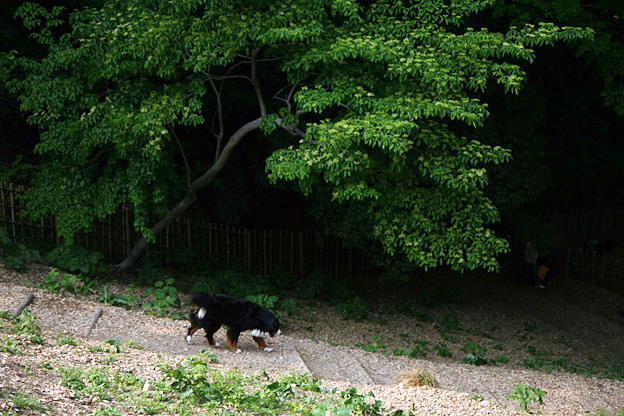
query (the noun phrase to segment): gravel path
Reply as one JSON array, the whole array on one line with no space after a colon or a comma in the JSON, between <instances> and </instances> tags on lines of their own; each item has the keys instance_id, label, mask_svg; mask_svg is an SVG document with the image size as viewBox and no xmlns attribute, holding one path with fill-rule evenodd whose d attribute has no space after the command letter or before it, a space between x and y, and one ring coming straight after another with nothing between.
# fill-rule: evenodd
<instances>
[{"instance_id":1,"label":"gravel path","mask_svg":"<svg viewBox=\"0 0 624 416\"><path fill-rule=\"evenodd\" d=\"M414 409L419 415L517 415L517 403L505 398L519 382L547 391L546 403L538 409L546 415L616 414L624 410L624 382L559 372L549 374L512 365L475 366L463 364L456 359L445 359L432 355L416 359L366 351L353 347L359 342L366 343L373 336L386 340L390 347L401 339L396 332L430 340L432 346L440 336L429 323L424 324L407 317L391 323L370 321L358 322L342 320L333 309L316 307L305 312L302 316L314 316L314 327L305 319L286 319L283 335L269 341L275 352L268 353L258 350L248 334L242 334L239 345L243 354L234 354L223 348L212 349L221 364L256 373L263 369L274 374L290 371L311 372L319 379L342 388L356 385L371 391L389 408ZM499 292L484 309L485 299L492 299L487 286L459 304L435 308L433 312L438 318L452 311L464 325L463 330L455 334L459 348L466 333L481 343L508 341L501 350L513 357L513 353L523 354L518 329L528 317L547 316L529 336L551 349L559 339L566 339L569 350L582 355L589 351L611 357L615 362L624 360L624 316L619 316L622 298L603 291L591 292L603 297L588 305L578 306L578 297L590 293L574 291L564 298L564 290L547 292L515 301L525 288L514 287L517 293L503 296ZM28 307L35 315L40 326L49 333L82 336L96 309L102 307L103 314L89 336L91 340L132 340L146 349L144 360L152 360L155 353L176 357L195 353L209 347L201 333L196 334L191 345L184 343L187 322L155 317L140 311L107 306L82 297L53 294L24 283L24 276L0 267L0 310L14 311L28 293L35 293L35 301ZM410 387L397 382L397 374L418 366L431 371L439 383L438 387ZM49 267L35 266L28 279L35 282L47 274ZM480 337L471 328L477 323L491 332ZM221 329L215 336L224 345L225 334Z\"/></svg>"}]
</instances>

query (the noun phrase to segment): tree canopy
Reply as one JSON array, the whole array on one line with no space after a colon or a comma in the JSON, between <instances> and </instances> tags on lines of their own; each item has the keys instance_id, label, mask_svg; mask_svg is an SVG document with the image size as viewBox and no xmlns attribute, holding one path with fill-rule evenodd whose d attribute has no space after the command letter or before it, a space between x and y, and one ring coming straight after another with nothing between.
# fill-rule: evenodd
<instances>
[{"instance_id":1,"label":"tree canopy","mask_svg":"<svg viewBox=\"0 0 624 416\"><path fill-rule=\"evenodd\" d=\"M510 150L472 138L462 126L479 127L490 114L482 92L499 87L507 93L517 93L527 77L520 63L534 61L536 46L591 37L592 30L543 23L512 27L504 33L466 26L464 20L494 3L490 0L415 0L411 1L301 0L281 1L107 0L100 6L69 11L24 3L17 13L37 41L48 49L42 60L19 56L15 51L2 55L2 68L31 123L41 129L36 151L45 156L26 201L34 218L57 214L59 235L67 239L125 203L135 207L135 228L145 235L122 266L130 265L149 241L195 201L197 192L215 178L242 139L259 134L279 136L285 145L267 158L266 169L271 181L294 180L303 193L312 195L315 187L327 189L336 204L350 204L362 217L367 231L387 254L400 254L423 269L445 264L455 270L498 269L496 257L508 247L489 227L498 220L498 211L483 191L488 182L488 167L510 160ZM203 148L204 162L191 167L189 152ZM157 224L148 223L151 210L163 215Z\"/></svg>"}]
</instances>

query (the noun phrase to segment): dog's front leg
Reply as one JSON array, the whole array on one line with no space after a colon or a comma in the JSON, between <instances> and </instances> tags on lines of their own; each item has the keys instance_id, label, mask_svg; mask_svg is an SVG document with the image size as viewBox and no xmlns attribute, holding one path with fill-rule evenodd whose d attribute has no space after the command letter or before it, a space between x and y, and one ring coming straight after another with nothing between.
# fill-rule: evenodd
<instances>
[{"instance_id":1,"label":"dog's front leg","mask_svg":"<svg viewBox=\"0 0 624 416\"><path fill-rule=\"evenodd\" d=\"M273 349L268 347L265 342L265 341L262 337L252 336L253 339L257 344L259 348L264 350L266 352L271 352L274 350Z\"/></svg>"},{"instance_id":2,"label":"dog's front leg","mask_svg":"<svg viewBox=\"0 0 624 416\"><path fill-rule=\"evenodd\" d=\"M188 329L188 331L185 339L188 344L191 344L191 339L193 335L200 327L199 325L195 326L190 326Z\"/></svg>"}]
</instances>

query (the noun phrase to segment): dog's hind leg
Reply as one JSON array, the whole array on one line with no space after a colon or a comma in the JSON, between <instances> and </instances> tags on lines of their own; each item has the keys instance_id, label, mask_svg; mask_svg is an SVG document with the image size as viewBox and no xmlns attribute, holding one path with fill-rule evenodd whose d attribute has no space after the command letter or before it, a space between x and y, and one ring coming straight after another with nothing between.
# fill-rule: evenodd
<instances>
[{"instance_id":1,"label":"dog's hind leg","mask_svg":"<svg viewBox=\"0 0 624 416\"><path fill-rule=\"evenodd\" d=\"M214 335L218 330L221 326L221 322L211 322L204 326L204 329L206 333L206 339L208 340L209 344L216 347L220 347L220 344L214 340Z\"/></svg>"},{"instance_id":2,"label":"dog's hind leg","mask_svg":"<svg viewBox=\"0 0 624 416\"><path fill-rule=\"evenodd\" d=\"M267 346L263 338L261 337L252 336L253 339L257 344L259 348L265 350L263 351L269 352L273 351L273 349L268 347Z\"/></svg>"},{"instance_id":3,"label":"dog's hind leg","mask_svg":"<svg viewBox=\"0 0 624 416\"><path fill-rule=\"evenodd\" d=\"M237 354L242 352L238 347L238 340L240 333L238 329L234 327L230 327L227 332L227 340L228 344L233 352L237 353Z\"/></svg>"}]
</instances>

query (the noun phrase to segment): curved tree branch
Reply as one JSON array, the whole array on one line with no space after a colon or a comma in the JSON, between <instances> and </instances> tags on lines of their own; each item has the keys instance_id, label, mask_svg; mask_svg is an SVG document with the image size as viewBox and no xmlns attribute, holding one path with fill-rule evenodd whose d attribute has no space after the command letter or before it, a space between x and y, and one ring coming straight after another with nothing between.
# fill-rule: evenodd
<instances>
[{"instance_id":1,"label":"curved tree branch","mask_svg":"<svg viewBox=\"0 0 624 416\"><path fill-rule=\"evenodd\" d=\"M219 127L219 132L217 135L217 142L215 154L215 162L217 161L220 155L221 150L222 140L224 136L224 120L223 116L221 95L222 85L218 90L212 78L208 78L209 82L212 87L216 97L217 103L217 111Z\"/></svg>"},{"instance_id":2,"label":"curved tree branch","mask_svg":"<svg viewBox=\"0 0 624 416\"><path fill-rule=\"evenodd\" d=\"M257 57L261 49L257 47L253 52L251 59L251 81L255 91L257 97L261 112L261 116L266 116L267 112L266 107L263 96L258 79L257 74Z\"/></svg>"},{"instance_id":3,"label":"curved tree branch","mask_svg":"<svg viewBox=\"0 0 624 416\"><path fill-rule=\"evenodd\" d=\"M241 127L230 137L216 161L208 170L190 184L188 192L182 200L165 216L158 221L151 229L154 236L158 235L170 224L187 210L197 200L196 193L197 191L211 182L224 167L232 152L238 143L249 133L259 128L262 117L260 117L247 123ZM136 260L142 253L148 245L147 239L143 236L134 246L129 254L122 262L117 265L118 268L125 269L133 265Z\"/></svg>"},{"instance_id":4,"label":"curved tree branch","mask_svg":"<svg viewBox=\"0 0 624 416\"><path fill-rule=\"evenodd\" d=\"M184 151L184 149L179 139L175 133L174 129L172 127L168 126L167 128L172 136L176 140L185 165L186 174L187 178L187 192L189 191L190 187L190 167Z\"/></svg>"}]
</instances>

